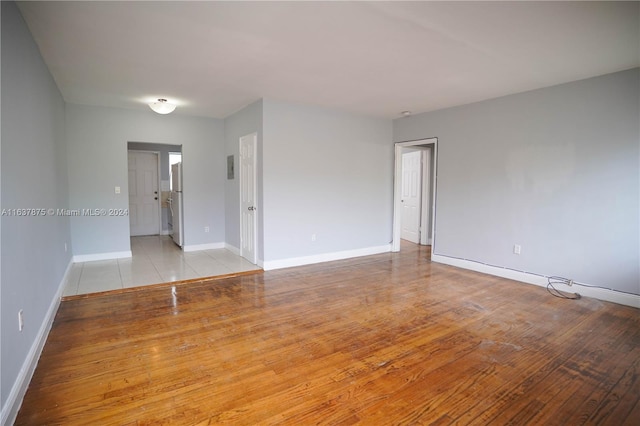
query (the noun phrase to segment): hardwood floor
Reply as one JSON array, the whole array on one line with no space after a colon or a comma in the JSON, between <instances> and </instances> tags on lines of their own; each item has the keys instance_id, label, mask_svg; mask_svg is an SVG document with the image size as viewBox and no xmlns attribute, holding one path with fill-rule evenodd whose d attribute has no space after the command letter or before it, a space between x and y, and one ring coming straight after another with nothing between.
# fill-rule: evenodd
<instances>
[{"instance_id":1,"label":"hardwood floor","mask_svg":"<svg viewBox=\"0 0 640 426\"><path fill-rule=\"evenodd\" d=\"M174 286L148 288L140 291L63 301L15 424L25 425L274 424L451 424L640 425L640 313L637 309L586 298L571 302L550 296L545 289L429 262L427 248L405 244L400 252Z\"/></svg>"}]
</instances>

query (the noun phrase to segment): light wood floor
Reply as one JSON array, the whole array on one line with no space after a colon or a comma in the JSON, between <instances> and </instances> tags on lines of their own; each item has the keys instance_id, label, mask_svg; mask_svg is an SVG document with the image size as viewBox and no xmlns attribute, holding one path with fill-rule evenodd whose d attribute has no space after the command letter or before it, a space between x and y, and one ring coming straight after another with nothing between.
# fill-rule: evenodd
<instances>
[{"instance_id":1,"label":"light wood floor","mask_svg":"<svg viewBox=\"0 0 640 426\"><path fill-rule=\"evenodd\" d=\"M640 312L635 309L587 298L575 301L557 299L541 288L428 262L428 248L405 245L402 252L181 285L149 288L140 291L63 301L16 422L21 425L274 424L392 424L639 425L640 419Z\"/></svg>"}]
</instances>

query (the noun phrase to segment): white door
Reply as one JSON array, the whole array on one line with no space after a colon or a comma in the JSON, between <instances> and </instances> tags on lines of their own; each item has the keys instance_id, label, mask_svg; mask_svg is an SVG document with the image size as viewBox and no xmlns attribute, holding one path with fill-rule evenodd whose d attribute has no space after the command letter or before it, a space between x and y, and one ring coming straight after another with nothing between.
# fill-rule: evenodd
<instances>
[{"instance_id":1,"label":"white door","mask_svg":"<svg viewBox=\"0 0 640 426\"><path fill-rule=\"evenodd\" d=\"M130 236L153 235L158 235L160 231L159 204L158 181L158 153L128 151L128 161L129 207L130 229Z\"/></svg>"},{"instance_id":2,"label":"white door","mask_svg":"<svg viewBox=\"0 0 640 426\"><path fill-rule=\"evenodd\" d=\"M401 218L401 238L417 244L420 240L421 195L421 159L422 153L419 151L413 151L402 154L402 176L401 199L402 207Z\"/></svg>"},{"instance_id":3,"label":"white door","mask_svg":"<svg viewBox=\"0 0 640 426\"><path fill-rule=\"evenodd\" d=\"M240 255L255 265L257 262L256 238L257 232L256 226L257 222L256 209L256 152L257 134L255 133L240 138L239 149L240 154L239 158L240 180L240 239Z\"/></svg>"}]
</instances>

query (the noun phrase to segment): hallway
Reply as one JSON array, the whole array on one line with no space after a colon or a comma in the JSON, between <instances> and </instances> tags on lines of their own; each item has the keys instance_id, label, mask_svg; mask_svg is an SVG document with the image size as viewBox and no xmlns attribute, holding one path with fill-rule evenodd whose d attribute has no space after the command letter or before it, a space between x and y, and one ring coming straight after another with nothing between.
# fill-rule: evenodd
<instances>
[{"instance_id":1,"label":"hallway","mask_svg":"<svg viewBox=\"0 0 640 426\"><path fill-rule=\"evenodd\" d=\"M226 249L219 249L190 252L183 252L169 236L144 236L131 238L132 258L77 263L72 265L63 297L115 290L162 283L223 275L261 269L252 263Z\"/></svg>"}]
</instances>

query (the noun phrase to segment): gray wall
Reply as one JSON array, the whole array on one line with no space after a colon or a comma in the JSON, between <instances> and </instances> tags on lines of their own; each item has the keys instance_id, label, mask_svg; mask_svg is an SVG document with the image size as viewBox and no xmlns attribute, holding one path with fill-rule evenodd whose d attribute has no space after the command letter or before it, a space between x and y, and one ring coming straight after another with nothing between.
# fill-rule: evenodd
<instances>
[{"instance_id":1,"label":"gray wall","mask_svg":"<svg viewBox=\"0 0 640 426\"><path fill-rule=\"evenodd\" d=\"M136 142L127 142L128 150L143 151L151 151L158 152L160 157L160 168L159 172L161 181L170 181L170 164L169 153L176 152L181 152L182 147L178 145L172 145L148 143ZM169 217L171 213L169 207L162 207L161 212L162 221L161 225L162 231L168 232L168 227ZM159 192L163 192L161 188Z\"/></svg>"},{"instance_id":2,"label":"gray wall","mask_svg":"<svg viewBox=\"0 0 640 426\"><path fill-rule=\"evenodd\" d=\"M68 204L64 136L64 102L15 4L2 1L1 8L1 96L2 112L1 135L1 209L26 208L64 208ZM69 218L53 216L37 217L19 217L2 215L1 222L1 379L0 397L4 413L9 394L46 318L46 313L54 300L71 257ZM18 309L24 310L25 330L18 332ZM68 252L64 250L64 243L68 243Z\"/></svg>"},{"instance_id":3,"label":"gray wall","mask_svg":"<svg viewBox=\"0 0 640 426\"><path fill-rule=\"evenodd\" d=\"M70 208L128 208L128 185L127 142L131 141L178 145L182 145L183 163L185 245L223 243L225 238L224 191L225 173L224 126L221 120L180 115L175 113L167 116L159 115L152 112L68 104L66 118ZM74 217L71 224L75 255L84 255L126 251L130 250L129 217ZM121 194L114 194L114 186L121 186ZM205 225L210 227L210 233L203 232Z\"/></svg>"},{"instance_id":4,"label":"gray wall","mask_svg":"<svg viewBox=\"0 0 640 426\"><path fill-rule=\"evenodd\" d=\"M393 166L392 125L390 120L358 116L318 107L291 104L265 99L263 103L263 163L264 261L271 261L386 245L391 242L393 194ZM317 234L317 241L311 241L311 234Z\"/></svg>"},{"instance_id":5,"label":"gray wall","mask_svg":"<svg viewBox=\"0 0 640 426\"><path fill-rule=\"evenodd\" d=\"M585 283L640 295L640 230L639 189L640 129L640 70L634 69L626 71L459 107L394 120L394 138L396 142L432 137L438 137L438 173L435 253L543 275L557 275ZM513 255L513 244L522 245L522 255Z\"/></svg>"},{"instance_id":6,"label":"gray wall","mask_svg":"<svg viewBox=\"0 0 640 426\"><path fill-rule=\"evenodd\" d=\"M262 211L260 198L262 193L262 182L261 178L262 162L262 117L263 100L258 100L225 119L225 133L226 155L233 155L235 163L235 179L226 181L225 189L226 223L226 243L238 249L240 248L240 243L239 178L238 174L239 148L239 138L257 131L257 161L258 211L258 223L262 223ZM260 232L257 240L258 256L259 260L263 258L263 249L262 236Z\"/></svg>"}]
</instances>

